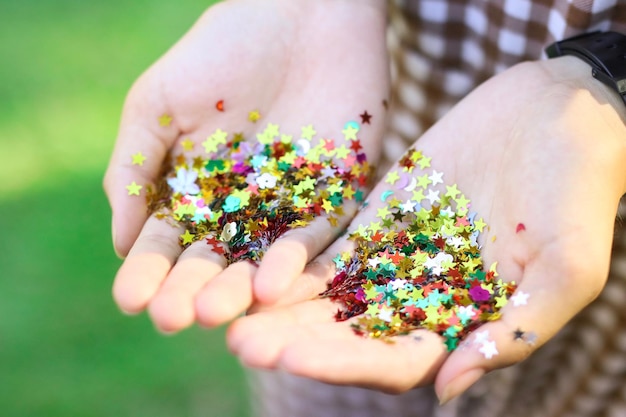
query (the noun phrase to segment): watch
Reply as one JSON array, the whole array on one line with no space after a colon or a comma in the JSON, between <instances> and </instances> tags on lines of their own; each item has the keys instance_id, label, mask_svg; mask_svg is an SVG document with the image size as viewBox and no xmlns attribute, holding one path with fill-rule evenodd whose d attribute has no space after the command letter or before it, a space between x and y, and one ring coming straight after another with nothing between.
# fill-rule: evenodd
<instances>
[{"instance_id":1,"label":"watch","mask_svg":"<svg viewBox=\"0 0 626 417\"><path fill-rule=\"evenodd\" d=\"M626 35L612 31L604 32L597 31L580 35L553 43L546 48L547 57L552 58L567 55L575 56L587 62L592 68L592 76L605 84L618 93L626 105Z\"/></svg>"}]
</instances>

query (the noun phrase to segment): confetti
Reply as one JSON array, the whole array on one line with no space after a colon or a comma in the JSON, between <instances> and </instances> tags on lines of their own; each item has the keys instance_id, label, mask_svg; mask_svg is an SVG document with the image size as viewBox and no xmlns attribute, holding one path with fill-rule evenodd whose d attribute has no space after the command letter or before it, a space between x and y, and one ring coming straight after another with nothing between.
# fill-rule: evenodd
<instances>
[{"instance_id":1,"label":"confetti","mask_svg":"<svg viewBox=\"0 0 626 417\"><path fill-rule=\"evenodd\" d=\"M474 338L473 343L481 345L489 340L489 331L487 330L480 330L482 331L477 331Z\"/></svg>"},{"instance_id":2,"label":"confetti","mask_svg":"<svg viewBox=\"0 0 626 417\"><path fill-rule=\"evenodd\" d=\"M311 124L307 126L304 126L301 130L301 137L310 141L316 134L316 132Z\"/></svg>"},{"instance_id":3,"label":"confetti","mask_svg":"<svg viewBox=\"0 0 626 417\"><path fill-rule=\"evenodd\" d=\"M525 338L526 343L529 345L533 346L536 344L538 336L537 335L535 332L527 332Z\"/></svg>"},{"instance_id":4,"label":"confetti","mask_svg":"<svg viewBox=\"0 0 626 417\"><path fill-rule=\"evenodd\" d=\"M146 158L141 152L135 153L137 154L132 155L132 165L136 165L143 166L143 164L146 159Z\"/></svg>"},{"instance_id":5,"label":"confetti","mask_svg":"<svg viewBox=\"0 0 626 417\"><path fill-rule=\"evenodd\" d=\"M537 337L536 333L532 332L526 332L522 330L518 327L513 333L513 340L516 341L520 341L524 342L528 345L532 346L536 344L537 338Z\"/></svg>"},{"instance_id":6,"label":"confetti","mask_svg":"<svg viewBox=\"0 0 626 417\"><path fill-rule=\"evenodd\" d=\"M144 187L140 185L138 185L134 180L133 182L125 187L127 189L128 193L129 196L133 195L138 196L140 195L140 190Z\"/></svg>"},{"instance_id":7,"label":"confetti","mask_svg":"<svg viewBox=\"0 0 626 417\"><path fill-rule=\"evenodd\" d=\"M223 244L213 236L210 236L206 238L206 243L211 246L212 250L212 252L216 253L219 255L223 255L225 254L225 250Z\"/></svg>"},{"instance_id":8,"label":"confetti","mask_svg":"<svg viewBox=\"0 0 626 417\"><path fill-rule=\"evenodd\" d=\"M495 356L499 354L499 353L496 347L495 341L492 341L488 340L483 342L479 348L479 352L483 354L486 359L490 359Z\"/></svg>"},{"instance_id":9,"label":"confetti","mask_svg":"<svg viewBox=\"0 0 626 417\"><path fill-rule=\"evenodd\" d=\"M189 230L185 230L185 233L182 235L180 237L183 244L189 244L193 242L194 240L194 235L189 232Z\"/></svg>"},{"instance_id":10,"label":"confetti","mask_svg":"<svg viewBox=\"0 0 626 417\"><path fill-rule=\"evenodd\" d=\"M177 175L175 178L171 178L167 179L168 186L170 186L174 193L184 194L198 194L200 190L199 186L195 183L198 178L198 173L192 169L181 168L177 171Z\"/></svg>"},{"instance_id":11,"label":"confetti","mask_svg":"<svg viewBox=\"0 0 626 417\"><path fill-rule=\"evenodd\" d=\"M194 146L194 142L191 139L187 138L181 141L181 145L184 151L189 151L193 150Z\"/></svg>"},{"instance_id":12,"label":"confetti","mask_svg":"<svg viewBox=\"0 0 626 417\"><path fill-rule=\"evenodd\" d=\"M443 186L443 173L432 170L420 176L413 174L418 180L415 185L406 177L407 167L429 168L431 159L411 148L399 162L398 169L389 172L383 181L390 189L382 192L381 199L386 205L376 210L376 219L368 224L361 224L348 236L355 244L355 250L337 255L341 263L335 263L337 274L320 297L326 297L340 304L335 317L339 322L353 318L352 327L357 335L391 341L392 336L409 334L412 330L425 329L441 334L448 350L454 350L463 339L482 324L499 318L501 310L517 288L514 282L508 283L498 279L495 264L484 270L477 238L486 224L471 211L470 201L453 185ZM482 353L489 358L498 354L495 343L488 340L488 332L480 336ZM419 184L419 192L412 191L407 198L406 188Z\"/></svg>"},{"instance_id":13,"label":"confetti","mask_svg":"<svg viewBox=\"0 0 626 417\"><path fill-rule=\"evenodd\" d=\"M524 224L523 223L519 223L516 227L516 233L518 233L522 231L526 230L526 228Z\"/></svg>"},{"instance_id":14,"label":"confetti","mask_svg":"<svg viewBox=\"0 0 626 417\"><path fill-rule=\"evenodd\" d=\"M219 100L216 104L215 106L218 111L223 112L224 110L224 100Z\"/></svg>"},{"instance_id":15,"label":"confetti","mask_svg":"<svg viewBox=\"0 0 626 417\"><path fill-rule=\"evenodd\" d=\"M513 303L513 305L517 307L517 306L526 305L528 301L528 299L530 295L520 290L520 291L516 292L510 299Z\"/></svg>"},{"instance_id":16,"label":"confetti","mask_svg":"<svg viewBox=\"0 0 626 417\"><path fill-rule=\"evenodd\" d=\"M228 263L244 260L258 263L271 244L287 230L306 226L316 217L325 215L332 227L336 227L346 202L364 203L365 188L369 183L371 168L355 134L362 128L357 122L347 122L343 129L347 131L342 140L321 139L312 124L304 125L300 130L298 138L281 131L279 125L270 123L253 138L219 129L212 133L202 144L207 156L191 158L184 155L171 156L163 168L163 177L147 192L148 208L159 217L184 228L185 232L180 237L181 246L185 247L197 241L204 240L216 252L224 255ZM256 121L260 118L257 110L249 113L249 120Z\"/></svg>"},{"instance_id":17,"label":"confetti","mask_svg":"<svg viewBox=\"0 0 626 417\"><path fill-rule=\"evenodd\" d=\"M160 126L165 127L169 127L173 118L166 114L163 114L163 115L159 117L159 122Z\"/></svg>"},{"instance_id":18,"label":"confetti","mask_svg":"<svg viewBox=\"0 0 626 417\"><path fill-rule=\"evenodd\" d=\"M256 123L261 117L260 113L258 110L254 110L250 112L249 111L248 120L254 123Z\"/></svg>"},{"instance_id":19,"label":"confetti","mask_svg":"<svg viewBox=\"0 0 626 417\"><path fill-rule=\"evenodd\" d=\"M385 202L389 196L393 195L393 191L389 190L386 191L382 193L381 194L380 200L383 202Z\"/></svg>"}]
</instances>

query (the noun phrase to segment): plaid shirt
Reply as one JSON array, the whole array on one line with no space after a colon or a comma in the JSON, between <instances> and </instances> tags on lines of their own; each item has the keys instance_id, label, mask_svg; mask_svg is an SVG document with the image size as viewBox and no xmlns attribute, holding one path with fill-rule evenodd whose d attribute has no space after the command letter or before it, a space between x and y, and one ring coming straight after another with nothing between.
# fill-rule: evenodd
<instances>
[{"instance_id":1,"label":"plaid shirt","mask_svg":"<svg viewBox=\"0 0 626 417\"><path fill-rule=\"evenodd\" d=\"M251 385L255 399L254 414L265 417L537 417L626 417L626 390L624 386L626 371L626 321L624 305L626 301L626 234L621 231L616 235L613 255L614 259L607 287L595 302L582 312L555 337L523 363L487 374L465 394L443 407L438 407L432 387L414 389L398 397L353 387L337 387L280 373L257 372ZM392 101L390 130L385 145L386 160L393 161L431 125L477 85L499 72L519 62L545 58L543 48L552 42L591 30L614 30L626 34L626 0L466 0L394 0L390 18L389 40L393 58L394 96Z\"/></svg>"},{"instance_id":2,"label":"plaid shirt","mask_svg":"<svg viewBox=\"0 0 626 417\"><path fill-rule=\"evenodd\" d=\"M390 42L392 46L395 84L390 139L386 151L387 158L394 160L431 125L475 87L495 74L519 62L545 58L544 48L552 42L592 30L614 30L626 34L626 0L503 0L499 1L477 0L394 0L391 9Z\"/></svg>"}]
</instances>

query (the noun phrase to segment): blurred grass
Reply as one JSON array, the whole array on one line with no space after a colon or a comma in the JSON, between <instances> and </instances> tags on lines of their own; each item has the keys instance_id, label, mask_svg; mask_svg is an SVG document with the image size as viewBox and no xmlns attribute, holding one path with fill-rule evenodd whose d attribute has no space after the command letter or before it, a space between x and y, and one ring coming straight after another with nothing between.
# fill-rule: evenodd
<instances>
[{"instance_id":1,"label":"blurred grass","mask_svg":"<svg viewBox=\"0 0 626 417\"><path fill-rule=\"evenodd\" d=\"M70 176L90 173L100 175L111 149L124 96L134 79L172 45L191 25L210 2L149 0L90 2L75 0L38 1L34 0L0 0L0 144L0 191L17 191L36 182L55 180L61 175Z\"/></svg>"},{"instance_id":2,"label":"blurred grass","mask_svg":"<svg viewBox=\"0 0 626 417\"><path fill-rule=\"evenodd\" d=\"M0 416L245 416L247 403L242 370L225 349L223 330L203 331L195 328L168 338L157 333L145 315L129 318L119 313L110 298L111 281L120 262L113 254L110 241L110 213L100 182L113 144L124 97L133 80L181 36L207 6L207 2L148 0L92 2L74 0L34 1L0 1L0 245Z\"/></svg>"}]
</instances>

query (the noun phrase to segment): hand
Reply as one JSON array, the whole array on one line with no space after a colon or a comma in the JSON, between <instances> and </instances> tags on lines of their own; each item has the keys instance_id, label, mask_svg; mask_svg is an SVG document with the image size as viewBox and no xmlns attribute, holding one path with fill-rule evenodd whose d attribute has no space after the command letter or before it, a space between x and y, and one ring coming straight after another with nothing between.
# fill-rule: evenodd
<instances>
[{"instance_id":1,"label":"hand","mask_svg":"<svg viewBox=\"0 0 626 417\"><path fill-rule=\"evenodd\" d=\"M281 302L284 307L268 310L260 308L258 313L236 320L228 330L228 346L248 366L276 368L329 383L362 386L395 393L433 382L442 403L460 394L485 373L521 361L549 339L601 291L608 273L613 227L619 198L625 192L626 130L623 104L615 94L590 76L588 65L570 56L546 61L520 64L484 83L456 106L419 140L415 147L432 158L432 169L443 173L446 185L455 184L471 201L471 209L488 223L481 237L483 265L488 266L496 261L500 279L519 284L511 300L501 309L502 319L486 323L468 336L462 347L448 354L440 336L422 329L406 337L398 336L393 344L355 336L347 323L333 320L339 306L328 299L313 299L335 275L332 258L353 246L347 239L338 240L311 264ZM352 221L349 231L377 220L378 209L384 205L379 196L391 188L400 200L410 198L383 181L370 193L370 204Z\"/></svg>"},{"instance_id":2,"label":"hand","mask_svg":"<svg viewBox=\"0 0 626 417\"><path fill-rule=\"evenodd\" d=\"M373 115L367 130L360 139L367 157L374 162L378 154L385 116L383 101L388 95L388 65L385 41L385 2L381 0L355 1L231 0L212 7L182 39L135 83L125 103L118 139L104 183L113 211L114 246L119 256L127 256L115 279L114 298L122 310L134 314L147 307L157 328L167 332L177 331L198 320L206 326L216 325L232 318L249 306L254 294L261 303L271 304L303 269L305 264L334 239L336 232L323 218L305 228L292 230L268 251L258 270L249 262L234 263L227 268L222 257L211 252L206 243L198 242L182 252L178 242L181 230L147 215L143 189L140 197L128 195L126 186L134 181L144 186L155 181L168 151L180 149L180 141L189 138L195 143L194 150L201 152L201 143L218 128L231 132L243 131L246 138L253 138L266 127L266 122L280 124L282 131L299 134L301 126L314 124L319 136L341 134L344 124L366 111ZM263 117L256 124L247 121L248 113L257 109ZM131 156L140 152L147 158L142 165L131 165ZM216 103L223 100L223 113L216 110ZM281 275L275 274L279 264Z\"/></svg>"}]
</instances>

